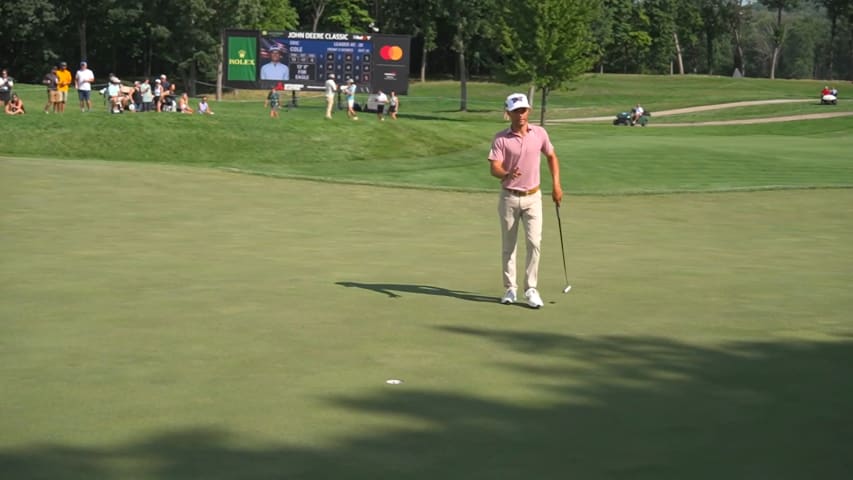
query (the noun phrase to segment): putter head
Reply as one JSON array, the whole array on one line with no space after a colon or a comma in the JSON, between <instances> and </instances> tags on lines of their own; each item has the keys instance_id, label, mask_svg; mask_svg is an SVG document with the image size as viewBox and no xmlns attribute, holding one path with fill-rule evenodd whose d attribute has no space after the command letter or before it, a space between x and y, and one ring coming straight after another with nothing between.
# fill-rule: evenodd
<instances>
[{"instance_id":1,"label":"putter head","mask_svg":"<svg viewBox=\"0 0 853 480\"><path fill-rule=\"evenodd\" d=\"M563 292L564 294L569 292L571 290L572 286L570 284L563 289Z\"/></svg>"}]
</instances>

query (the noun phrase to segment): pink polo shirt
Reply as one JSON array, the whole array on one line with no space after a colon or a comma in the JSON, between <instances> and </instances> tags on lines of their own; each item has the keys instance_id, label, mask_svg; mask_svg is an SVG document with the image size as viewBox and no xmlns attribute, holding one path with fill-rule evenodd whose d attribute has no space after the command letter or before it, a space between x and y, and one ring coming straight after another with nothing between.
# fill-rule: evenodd
<instances>
[{"instance_id":1,"label":"pink polo shirt","mask_svg":"<svg viewBox=\"0 0 853 480\"><path fill-rule=\"evenodd\" d=\"M546 129L535 125L527 125L528 130L525 136L514 133L508 128L497 133L494 138L488 158L491 161L501 162L502 167L508 172L518 167L521 173L520 177L502 180L502 187L513 190L526 191L532 190L540 185L540 168L541 154L549 155L554 149Z\"/></svg>"}]
</instances>

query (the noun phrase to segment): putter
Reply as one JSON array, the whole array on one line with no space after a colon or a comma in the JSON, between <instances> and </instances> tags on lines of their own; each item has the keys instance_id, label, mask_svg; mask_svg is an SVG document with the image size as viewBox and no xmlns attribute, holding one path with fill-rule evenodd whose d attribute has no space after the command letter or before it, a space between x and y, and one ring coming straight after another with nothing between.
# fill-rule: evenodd
<instances>
[{"instance_id":1,"label":"putter","mask_svg":"<svg viewBox=\"0 0 853 480\"><path fill-rule=\"evenodd\" d=\"M564 277L566 285L567 286L563 289L563 293L568 293L572 288L570 284L568 283L564 244L560 212L560 204L555 204L556 211L558 223L558 227L560 234L560 239L562 256L564 273Z\"/></svg>"}]
</instances>

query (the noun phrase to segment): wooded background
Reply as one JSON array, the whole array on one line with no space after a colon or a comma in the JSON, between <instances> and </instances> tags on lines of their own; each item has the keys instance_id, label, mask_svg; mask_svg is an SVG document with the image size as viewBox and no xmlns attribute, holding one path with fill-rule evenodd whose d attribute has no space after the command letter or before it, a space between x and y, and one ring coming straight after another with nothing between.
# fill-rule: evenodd
<instances>
[{"instance_id":1,"label":"wooded background","mask_svg":"<svg viewBox=\"0 0 853 480\"><path fill-rule=\"evenodd\" d=\"M736 70L750 77L844 79L853 80L853 0L537 0L533 6L507 0L94 0L17 0L0 3L0 65L20 82L37 82L57 61L67 61L71 70L84 58L100 80L112 72L123 78L137 78L165 73L193 91L199 82L215 83L220 56L221 30L228 28L369 33L374 27L383 33L412 35L412 79L453 79L480 78L529 82L550 89L580 72L731 75ZM564 70L553 74L554 66ZM534 74L524 70L538 68Z\"/></svg>"}]
</instances>

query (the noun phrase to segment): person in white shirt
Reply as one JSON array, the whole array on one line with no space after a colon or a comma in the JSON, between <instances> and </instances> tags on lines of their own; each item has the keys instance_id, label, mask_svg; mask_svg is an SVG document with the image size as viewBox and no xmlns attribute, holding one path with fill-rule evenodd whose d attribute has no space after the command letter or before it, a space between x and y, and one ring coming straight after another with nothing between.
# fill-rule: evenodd
<instances>
[{"instance_id":1,"label":"person in white shirt","mask_svg":"<svg viewBox=\"0 0 853 480\"><path fill-rule=\"evenodd\" d=\"M282 52L278 49L272 49L270 52L271 61L268 63L262 66L260 76L261 80L268 80L285 81L289 80L289 67L285 64L281 63Z\"/></svg>"},{"instance_id":2,"label":"person in white shirt","mask_svg":"<svg viewBox=\"0 0 853 480\"><path fill-rule=\"evenodd\" d=\"M331 120L332 116L332 112L334 104L334 98L337 91L338 87L334 79L335 77L334 73L329 73L328 78L325 83L326 111L326 118Z\"/></svg>"},{"instance_id":3,"label":"person in white shirt","mask_svg":"<svg viewBox=\"0 0 853 480\"><path fill-rule=\"evenodd\" d=\"M377 113L379 121L384 121L384 112L385 106L388 101L388 97L382 90L378 90L378 93L376 97L377 107Z\"/></svg>"},{"instance_id":4,"label":"person in white shirt","mask_svg":"<svg viewBox=\"0 0 853 480\"><path fill-rule=\"evenodd\" d=\"M91 111L91 96L92 83L95 79L93 72L87 66L87 62L83 61L80 65L80 69L76 72L75 79L75 87L78 91L78 95L80 103L81 111Z\"/></svg>"},{"instance_id":5,"label":"person in white shirt","mask_svg":"<svg viewBox=\"0 0 853 480\"><path fill-rule=\"evenodd\" d=\"M635 108L632 111L631 121L632 125L637 123L637 122L642 116L644 112L644 111L643 107L639 104L637 104Z\"/></svg>"},{"instance_id":6,"label":"person in white shirt","mask_svg":"<svg viewBox=\"0 0 853 480\"><path fill-rule=\"evenodd\" d=\"M0 102L4 107L11 100L12 90L14 83L13 79L8 76L8 72L6 69L2 69L2 72L0 72Z\"/></svg>"}]
</instances>

